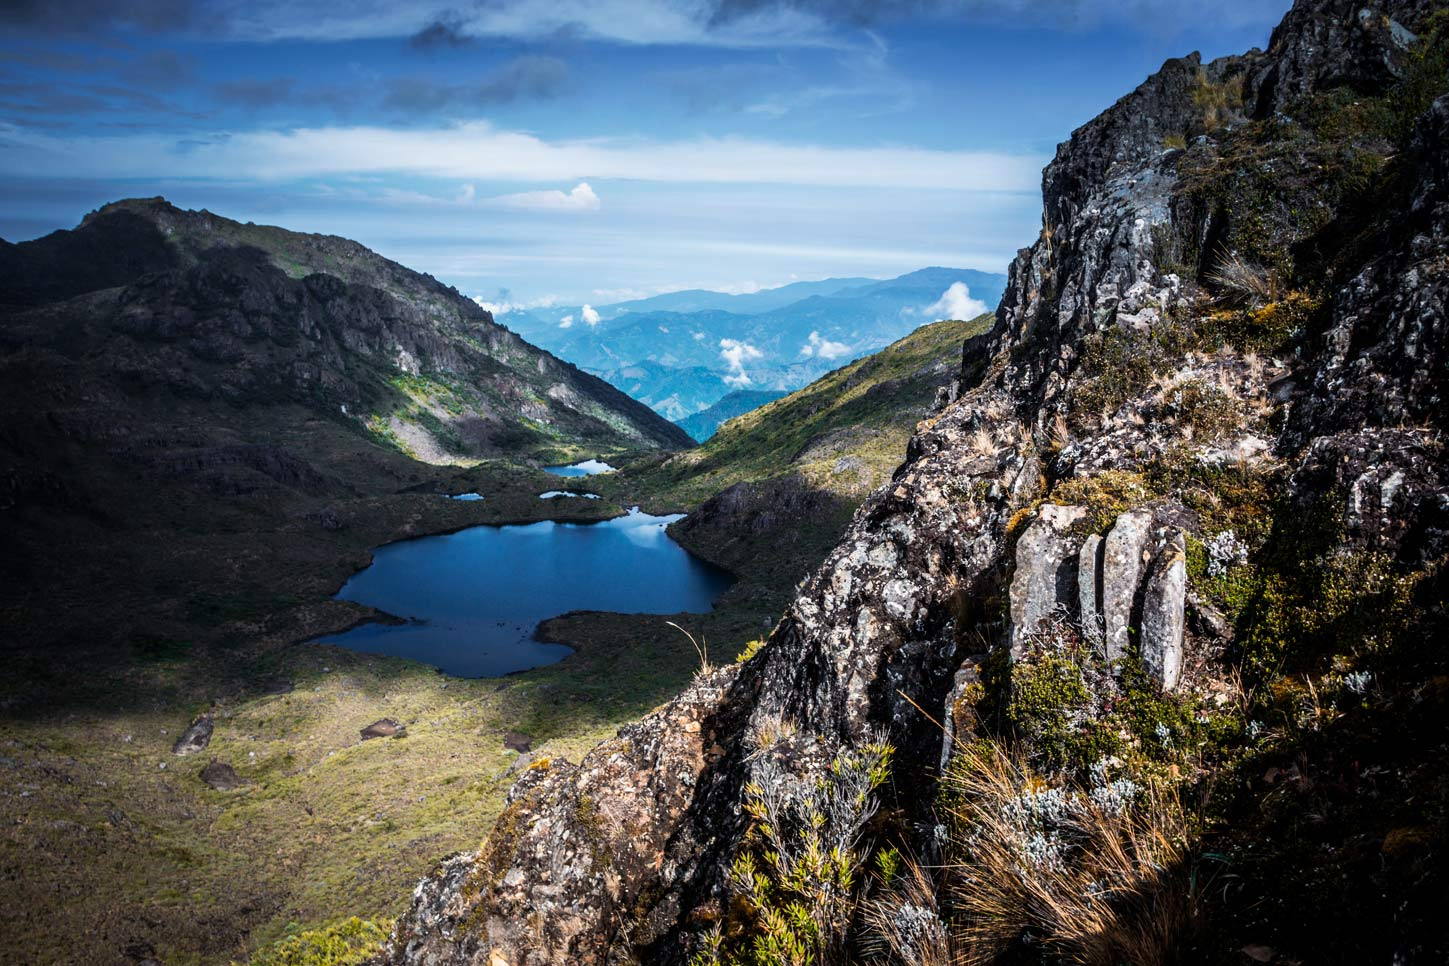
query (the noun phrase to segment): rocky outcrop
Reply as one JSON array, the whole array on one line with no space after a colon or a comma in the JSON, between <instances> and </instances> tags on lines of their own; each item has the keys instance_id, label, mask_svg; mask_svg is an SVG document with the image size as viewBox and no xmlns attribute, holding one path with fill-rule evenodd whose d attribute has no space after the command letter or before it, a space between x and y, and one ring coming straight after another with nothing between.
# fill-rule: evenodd
<instances>
[{"instance_id":1,"label":"rocky outcrop","mask_svg":"<svg viewBox=\"0 0 1449 966\"><path fill-rule=\"evenodd\" d=\"M1186 570L1185 534L1179 529L1156 526L1153 509L1139 509L1121 513L1106 536L1081 533L1080 526L1088 511L1084 507L1046 504L1014 545L1014 573L1009 590L1011 620L1010 653L1013 660L1021 660L1034 650L1033 644L1060 636L1064 625L1073 625L1109 667L1131 655L1139 655L1150 678L1166 691L1176 689L1180 679L1185 642Z\"/></svg>"},{"instance_id":2,"label":"rocky outcrop","mask_svg":"<svg viewBox=\"0 0 1449 966\"><path fill-rule=\"evenodd\" d=\"M1444 163L1422 153L1443 140L1444 101L1421 118L1416 148L1427 189L1413 188L1412 219L1379 226L1385 245L1342 253L1354 282L1333 297L1326 330L1311 311L1281 333L1282 360L1250 346L1270 321L1312 299L1290 299L1263 270L1265 299L1243 307L1216 277L1245 240L1244 217L1214 195L1249 159L1237 128L1272 141L1276 113L1300 95L1340 81L1381 93L1403 71L1400 32L1420 24L1426 5L1408 0L1377 5L1368 19L1336 0L1301 0L1265 51L1204 65L1195 58L1177 59L1062 145L1044 176L1044 232L1014 263L991 338L967 344L960 382L939 397L943 408L922 424L893 480L866 500L838 546L805 584L757 657L702 676L677 699L573 765L523 779L481 853L451 859L420 888L387 953L389 963L686 962L694 938L729 905L728 864L741 845L745 788L784 767L799 780L823 779L840 751L866 744L883 730L898 751L889 806L898 828L915 830L917 854L931 855L930 776L943 762L942 734L927 714L969 729L974 715L958 706L975 682L981 645L1020 652L1054 614L1101 647L1104 667L1134 656L1163 689L1191 690L1232 634L1193 585L1192 553L1227 568L1239 565L1229 483L1292 507L1347 499L1349 537L1397 558L1442 556L1448 472L1430 428L1386 426L1399 412L1438 428L1445 415L1427 408L1445 383L1441 299L1446 252ZM1258 241L1277 250L1303 241L1301 219L1270 195L1254 215ZM785 730L800 751L765 766L759 735ZM1297 190L1327 198L1322 167L1287 160L1274 169L1306 172Z\"/></svg>"},{"instance_id":3,"label":"rocky outcrop","mask_svg":"<svg viewBox=\"0 0 1449 966\"><path fill-rule=\"evenodd\" d=\"M1140 645L1142 663L1149 677L1166 690L1177 688L1182 672L1185 629L1186 553L1184 534L1179 529L1170 535L1155 556L1148 571L1143 592Z\"/></svg>"},{"instance_id":4,"label":"rocky outcrop","mask_svg":"<svg viewBox=\"0 0 1449 966\"><path fill-rule=\"evenodd\" d=\"M1082 537L1072 533L1072 527L1086 515L1084 507L1047 504L1040 508L1035 519L1017 541L1015 549L1015 571L1009 590L1011 625L1011 655L1018 659L1026 652L1032 636L1041 632L1043 624L1059 613L1070 613L1070 606L1080 601L1078 558L1082 551ZM1094 613L1094 609L1080 613L1083 619Z\"/></svg>"},{"instance_id":5,"label":"rocky outcrop","mask_svg":"<svg viewBox=\"0 0 1449 966\"><path fill-rule=\"evenodd\" d=\"M1101 619L1104 630L1104 655L1109 662L1117 660L1129 653L1131 615L1141 577L1149 558L1152 517L1147 511L1132 511L1119 517L1103 541L1103 557L1101 573Z\"/></svg>"}]
</instances>

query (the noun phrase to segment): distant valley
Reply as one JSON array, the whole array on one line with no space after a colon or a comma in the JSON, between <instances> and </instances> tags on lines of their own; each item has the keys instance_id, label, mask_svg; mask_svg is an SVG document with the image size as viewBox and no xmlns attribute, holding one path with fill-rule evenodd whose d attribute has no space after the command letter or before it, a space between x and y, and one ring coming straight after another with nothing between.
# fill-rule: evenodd
<instances>
[{"instance_id":1,"label":"distant valley","mask_svg":"<svg viewBox=\"0 0 1449 966\"><path fill-rule=\"evenodd\" d=\"M735 390L767 391L782 394L803 387L824 374L898 340L927 322L975 317L997 303L1004 289L1006 276L967 269L931 267L891 279L841 278L798 283L759 292L739 294L692 290L610 305L505 311L497 306L499 321L529 341L598 376L676 423L708 409Z\"/></svg>"}]
</instances>

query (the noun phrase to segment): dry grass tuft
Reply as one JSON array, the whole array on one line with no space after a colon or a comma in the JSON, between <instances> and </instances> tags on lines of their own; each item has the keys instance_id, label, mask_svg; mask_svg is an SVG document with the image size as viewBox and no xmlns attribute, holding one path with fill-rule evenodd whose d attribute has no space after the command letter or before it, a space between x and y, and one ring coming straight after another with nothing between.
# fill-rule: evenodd
<instances>
[{"instance_id":1,"label":"dry grass tuft","mask_svg":"<svg viewBox=\"0 0 1449 966\"><path fill-rule=\"evenodd\" d=\"M956 916L953 931L961 966L992 963L1027 940L1055 961L1086 966L1146 966L1182 960L1192 935L1196 912L1188 869L1186 820L1174 797L1164 792L1140 787L1126 779L1108 780L1104 767L1096 770L1092 788L1049 788L1022 768L998 744L991 743L962 748L948 781L960 798L952 810L957 837L953 844L957 861L949 870L949 899Z\"/></svg>"},{"instance_id":2,"label":"dry grass tuft","mask_svg":"<svg viewBox=\"0 0 1449 966\"><path fill-rule=\"evenodd\" d=\"M1245 259L1237 253L1230 253L1216 270L1208 276L1208 280L1221 290L1222 294L1231 300L1256 308L1278 301L1280 294L1277 282L1270 271Z\"/></svg>"},{"instance_id":3,"label":"dry grass tuft","mask_svg":"<svg viewBox=\"0 0 1449 966\"><path fill-rule=\"evenodd\" d=\"M862 946L865 962L897 964L901 966L957 966L950 928L940 915L936 884L930 872L913 859L909 859L882 892L863 905L862 918L866 933Z\"/></svg>"}]
</instances>

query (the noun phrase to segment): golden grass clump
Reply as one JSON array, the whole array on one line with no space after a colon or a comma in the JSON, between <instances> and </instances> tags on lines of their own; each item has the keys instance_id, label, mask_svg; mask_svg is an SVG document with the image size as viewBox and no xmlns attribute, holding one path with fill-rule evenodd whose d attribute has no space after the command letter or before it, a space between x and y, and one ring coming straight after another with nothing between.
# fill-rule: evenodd
<instances>
[{"instance_id":1,"label":"golden grass clump","mask_svg":"<svg viewBox=\"0 0 1449 966\"><path fill-rule=\"evenodd\" d=\"M1174 796L1161 789L1144 787L1124 778L1110 779L1106 763L1095 767L1091 787L1052 788L1030 774L999 744L985 742L960 749L947 779L954 804L950 806L952 837L944 898L952 912L952 936L957 965L990 964L1025 941L1057 961L1084 966L1160 965L1181 959L1193 933L1195 907L1189 869L1186 819Z\"/></svg>"}]
</instances>

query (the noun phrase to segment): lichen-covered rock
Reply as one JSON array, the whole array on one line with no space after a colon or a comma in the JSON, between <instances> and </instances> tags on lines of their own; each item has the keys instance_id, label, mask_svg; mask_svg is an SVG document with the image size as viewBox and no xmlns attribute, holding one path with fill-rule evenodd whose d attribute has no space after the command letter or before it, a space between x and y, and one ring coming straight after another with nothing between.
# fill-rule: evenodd
<instances>
[{"instance_id":1,"label":"lichen-covered rock","mask_svg":"<svg viewBox=\"0 0 1449 966\"><path fill-rule=\"evenodd\" d=\"M1158 550L1148 570L1143 596L1140 641L1141 658L1145 671L1162 689L1170 691L1177 687L1182 671L1185 628L1186 550L1183 531L1175 530L1168 537L1165 545Z\"/></svg>"},{"instance_id":2,"label":"lichen-covered rock","mask_svg":"<svg viewBox=\"0 0 1449 966\"><path fill-rule=\"evenodd\" d=\"M211 714L202 714L195 719L173 744L172 753L179 756L186 756L198 753L206 748L210 743L214 730L214 722Z\"/></svg>"},{"instance_id":3,"label":"lichen-covered rock","mask_svg":"<svg viewBox=\"0 0 1449 966\"><path fill-rule=\"evenodd\" d=\"M1079 624L1084 635L1089 642L1101 649L1105 634L1102 610L1103 540L1100 534L1090 534L1084 540L1078 555L1078 593L1077 600Z\"/></svg>"},{"instance_id":4,"label":"lichen-covered rock","mask_svg":"<svg viewBox=\"0 0 1449 966\"><path fill-rule=\"evenodd\" d=\"M1121 514L1104 541L1102 572L1102 615L1106 658L1110 663L1128 655L1131 645L1131 619L1138 589L1150 555L1153 517L1149 511L1137 510Z\"/></svg>"},{"instance_id":5,"label":"lichen-covered rock","mask_svg":"<svg viewBox=\"0 0 1449 966\"><path fill-rule=\"evenodd\" d=\"M1071 528L1087 514L1083 507L1048 504L1041 507L1033 521L1017 541L1015 551L1015 571L1009 590L1011 622L1011 652L1014 659L1025 655L1031 637L1039 632L1043 622L1064 611L1069 614L1079 600L1078 579L1078 556L1081 538Z\"/></svg>"}]
</instances>

